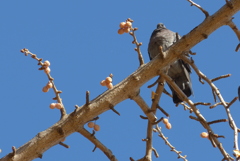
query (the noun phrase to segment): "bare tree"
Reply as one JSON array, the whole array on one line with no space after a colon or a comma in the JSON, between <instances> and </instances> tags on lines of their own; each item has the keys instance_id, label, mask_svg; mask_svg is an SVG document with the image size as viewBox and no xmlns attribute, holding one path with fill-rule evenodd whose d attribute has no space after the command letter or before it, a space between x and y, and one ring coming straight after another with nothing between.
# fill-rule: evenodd
<instances>
[{"instance_id":1,"label":"bare tree","mask_svg":"<svg viewBox=\"0 0 240 161\"><path fill-rule=\"evenodd\" d=\"M129 32L133 37L136 48L139 58L140 66L136 71L121 82L113 87L109 86L109 90L92 100L89 99L89 91L86 92L86 103L80 107L76 105L76 109L72 112L68 114L65 109L60 96L61 92L58 90L50 73L49 62L44 62L34 54L27 49L20 50L26 55L29 55L36 60L40 66L40 70L44 70L48 77L49 82L43 90L46 92L52 87L56 95L55 99L58 103L50 105L51 107L60 109L61 113L61 117L59 121L51 127L44 131L38 133L35 137L25 144L18 148L12 147L12 152L0 159L0 161L5 161L9 160L18 161L27 161L36 158L41 158L44 152L53 146L59 144L67 148L69 146L61 141L71 134L76 132L84 136L98 148L112 161L118 160L113 154L111 150L104 145L94 136L95 132L91 133L83 127L85 124L97 119L99 115L109 110L111 110L117 114L120 114L114 107L119 103L127 99L130 99L136 102L145 114L142 118L148 120L147 134L146 139L146 154L138 161L152 161L152 154L158 157L157 149L152 146L152 133L157 132L170 148L183 160L187 160L186 156L181 155L180 151L173 147L162 132L158 124L163 118L158 119L155 115L158 109L166 116L169 115L159 105L160 98L164 90L164 81L168 82L172 87L184 101L182 105L193 114L189 117L200 123L207 131L203 137L208 137L213 147L217 147L221 153L224 160L235 160L226 150L220 142L218 138L223 136L218 135L212 130L211 125L215 123L225 122L227 121L234 132L234 145L235 159L239 161L240 153L238 143L238 135L239 129L235 123L230 111L230 106L237 100L237 96L229 103L226 102L214 82L220 79L228 77L229 75L220 76L214 79L210 79L200 71L193 61L185 58L182 53L189 51L194 46L209 36L213 32L220 27L227 24L235 33L240 41L240 32L232 20L232 16L240 9L240 0L226 0L226 4L215 13L211 15L205 10L197 4L189 0L190 4L197 7L204 13L206 17L204 21L184 36L176 43L171 46L167 51L163 52L160 47L158 56L150 62L145 65L140 50L141 43L138 42L135 34L136 28L129 27ZM178 87L164 71L163 69L178 58L181 58L192 67L199 77L200 82L204 81L211 87L214 99L218 98L220 101L213 105L202 102L193 103ZM220 119L209 122L204 117L197 109L196 105L205 105L213 108L219 105L223 105L229 119ZM140 89L147 81L159 75L161 76L155 84L157 87L152 97L152 104L150 108L141 96ZM111 75L109 79L108 85L111 83ZM129 18L127 22L133 22ZM236 50L237 51L240 45L237 45ZM164 56L164 60L159 58ZM170 123L167 128L171 128ZM99 127L95 127L96 132ZM132 157L130 160L134 160Z\"/></svg>"}]
</instances>

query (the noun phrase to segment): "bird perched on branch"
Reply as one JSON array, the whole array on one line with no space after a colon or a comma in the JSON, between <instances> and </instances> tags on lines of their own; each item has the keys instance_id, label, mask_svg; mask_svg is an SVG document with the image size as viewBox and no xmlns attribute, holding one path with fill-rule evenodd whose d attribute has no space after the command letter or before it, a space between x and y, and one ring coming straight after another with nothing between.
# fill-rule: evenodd
<instances>
[{"instance_id":1,"label":"bird perched on branch","mask_svg":"<svg viewBox=\"0 0 240 161\"><path fill-rule=\"evenodd\" d=\"M159 54L160 49L159 47L161 46L163 51L165 51L173 44L181 38L178 34L172 31L167 29L164 24L160 23L159 23L156 28L151 35L148 47L148 52L150 59L151 60ZM170 65L167 73L174 81L178 86L185 94L188 97L193 94L192 87L192 85L190 77L191 69L189 65L182 60L178 59ZM168 84L172 92L173 100L174 103L178 103L182 102L182 101L172 87Z\"/></svg>"}]
</instances>

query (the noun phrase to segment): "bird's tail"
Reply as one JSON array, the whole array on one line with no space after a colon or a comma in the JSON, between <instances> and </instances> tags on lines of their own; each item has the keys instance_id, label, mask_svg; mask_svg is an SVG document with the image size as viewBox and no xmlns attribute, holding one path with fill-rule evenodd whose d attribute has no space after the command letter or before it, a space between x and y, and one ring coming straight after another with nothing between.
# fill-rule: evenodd
<instances>
[{"instance_id":1,"label":"bird's tail","mask_svg":"<svg viewBox=\"0 0 240 161\"><path fill-rule=\"evenodd\" d=\"M190 96L193 94L192 89L192 87L190 83L186 81L182 83L182 80L175 80L175 82L178 86L188 98ZM173 97L173 101L175 104L183 102L178 96L177 94L172 87L171 88L169 84L169 86L172 92Z\"/></svg>"}]
</instances>

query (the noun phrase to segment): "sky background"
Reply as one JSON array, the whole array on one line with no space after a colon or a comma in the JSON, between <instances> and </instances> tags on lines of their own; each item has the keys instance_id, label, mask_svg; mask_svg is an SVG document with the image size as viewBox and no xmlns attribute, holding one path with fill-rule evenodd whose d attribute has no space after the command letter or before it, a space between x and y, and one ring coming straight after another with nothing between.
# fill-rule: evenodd
<instances>
[{"instance_id":1,"label":"sky background","mask_svg":"<svg viewBox=\"0 0 240 161\"><path fill-rule=\"evenodd\" d=\"M68 113L72 112L76 104L80 106L85 103L85 92L89 89L91 100L106 91L106 87L100 86L99 82L113 72L113 85L117 84L137 69L139 65L137 54L132 43L132 37L127 34L117 35L119 23L131 17L134 21L133 26L139 29L136 33L138 41L143 43L141 49L145 62L149 62L147 47L150 36L157 23L162 22L171 30L177 32L181 35L185 35L204 20L205 16L199 9L190 6L190 3L185 0L127 1L129 0L115 1L109 0L101 1L53 0L49 1L45 0L38 1L28 0L9 0L0 2L0 18L1 22L0 29L1 58L0 69L1 80L0 115L0 150L1 148L0 158L11 152L11 146L19 147L26 143L40 132L47 129L59 120L60 114L58 110L51 110L49 106L54 96L53 91L44 94L41 89L48 81L43 71L39 71L36 61L19 52L21 48L27 48L39 57L51 61L51 74L59 90L63 91L61 97ZM111 150L119 161L126 161L131 157L136 160L142 158L145 153L145 143L140 140L146 137L147 121L140 119L139 115L144 115L136 103L131 100L127 100L114 107L122 116L117 115L110 110L100 115L96 123L102 128L95 136ZM230 78L220 80L215 83L226 101L230 102L237 94L237 89L240 84L240 53L234 51L239 41L232 30L227 26L222 26L205 40L195 46L192 51L198 53L193 58L196 64L204 74L211 78L226 74L233 74ZM163 95L161 105L170 115L171 130L167 130L161 123L163 133L168 137L171 144L191 161L214 160L220 160L223 158L218 148L213 148L209 140L200 138L200 133L205 131L199 122L189 119L190 112L183 110L183 106L175 107L171 99ZM109 160L98 148L93 152L94 145L78 133L75 133L66 138L65 143L69 145L70 150L58 145L51 148L43 154L43 161L67 161L83 160L88 161ZM190 99L195 102L214 102L210 87L206 84L202 85L193 71L192 76L194 95ZM219 123L211 126L216 134L225 135L225 139L219 139L229 154L233 154L233 132L227 123ZM160 158L153 157L153 161L164 160L178 160L176 155L154 132L154 148L159 152ZM224 108L220 106L211 110L206 106L198 106L199 110L208 121L227 118ZM194 0L212 15L226 2L217 0ZM146 88L157 79L153 78L141 88L141 95L150 107L151 103L150 94L155 88L150 89ZM231 108L231 112L236 124L240 127L240 104L238 100ZM240 28L240 14L236 13L234 21ZM157 117L163 117L162 113L158 112Z\"/></svg>"}]
</instances>

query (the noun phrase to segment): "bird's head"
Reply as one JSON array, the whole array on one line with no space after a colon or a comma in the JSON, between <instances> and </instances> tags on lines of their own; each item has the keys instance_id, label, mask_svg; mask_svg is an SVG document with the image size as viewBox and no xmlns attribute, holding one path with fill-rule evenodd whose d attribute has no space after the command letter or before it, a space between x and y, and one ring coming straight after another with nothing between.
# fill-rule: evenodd
<instances>
[{"instance_id":1,"label":"bird's head","mask_svg":"<svg viewBox=\"0 0 240 161\"><path fill-rule=\"evenodd\" d=\"M157 23L157 29L166 28L166 27L163 23L159 23L158 25Z\"/></svg>"}]
</instances>

